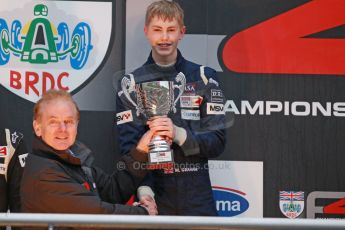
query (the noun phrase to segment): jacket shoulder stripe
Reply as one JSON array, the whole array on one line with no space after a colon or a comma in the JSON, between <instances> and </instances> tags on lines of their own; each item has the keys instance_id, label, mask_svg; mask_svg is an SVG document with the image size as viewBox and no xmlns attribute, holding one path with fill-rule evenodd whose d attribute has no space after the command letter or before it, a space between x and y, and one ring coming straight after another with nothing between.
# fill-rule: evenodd
<instances>
[{"instance_id":1,"label":"jacket shoulder stripe","mask_svg":"<svg viewBox=\"0 0 345 230\"><path fill-rule=\"evenodd\" d=\"M202 79L205 85L207 85L208 81L208 80L205 74L205 66L200 66L200 76Z\"/></svg>"}]
</instances>

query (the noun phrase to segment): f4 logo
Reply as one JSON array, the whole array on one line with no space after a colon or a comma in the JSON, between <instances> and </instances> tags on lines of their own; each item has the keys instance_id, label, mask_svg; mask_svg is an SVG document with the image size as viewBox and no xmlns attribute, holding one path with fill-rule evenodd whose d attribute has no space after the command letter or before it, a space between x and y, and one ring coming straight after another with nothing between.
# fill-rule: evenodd
<instances>
[{"instance_id":1,"label":"f4 logo","mask_svg":"<svg viewBox=\"0 0 345 230\"><path fill-rule=\"evenodd\" d=\"M309 194L307 200L307 218L319 218L340 216L344 218L345 218L345 192L336 192L318 191L314 191ZM317 205L319 204L324 204L322 205Z\"/></svg>"},{"instance_id":2,"label":"f4 logo","mask_svg":"<svg viewBox=\"0 0 345 230\"><path fill-rule=\"evenodd\" d=\"M288 11L255 25L236 34L229 39L225 44L222 54L224 64L228 69L236 72L251 73L299 74L345 74L345 39L319 38L313 38L311 35L340 26L345 24L345 0L314 0Z\"/></svg>"}]
</instances>

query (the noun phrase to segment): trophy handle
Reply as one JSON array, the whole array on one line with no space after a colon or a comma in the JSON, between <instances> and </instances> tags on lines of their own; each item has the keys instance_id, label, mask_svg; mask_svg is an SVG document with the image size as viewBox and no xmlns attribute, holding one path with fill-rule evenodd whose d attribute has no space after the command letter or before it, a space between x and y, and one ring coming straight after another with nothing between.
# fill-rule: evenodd
<instances>
[{"instance_id":1,"label":"trophy handle","mask_svg":"<svg viewBox=\"0 0 345 230\"><path fill-rule=\"evenodd\" d=\"M121 84L122 92L123 92L125 96L132 105L135 106L136 110L137 116L139 116L139 112L137 104L133 101L130 95L130 93L134 91L134 86L133 88L132 80L126 77L123 77L122 82L121 80Z\"/></svg>"},{"instance_id":2,"label":"trophy handle","mask_svg":"<svg viewBox=\"0 0 345 230\"><path fill-rule=\"evenodd\" d=\"M176 112L176 104L179 99L183 93L185 88L186 83L186 79L185 75L181 72L177 74L176 79L175 77L176 82L181 82L181 84L179 85L174 85L174 90L175 88L179 89L179 93L174 102L173 107L172 109L175 114Z\"/></svg>"}]
</instances>

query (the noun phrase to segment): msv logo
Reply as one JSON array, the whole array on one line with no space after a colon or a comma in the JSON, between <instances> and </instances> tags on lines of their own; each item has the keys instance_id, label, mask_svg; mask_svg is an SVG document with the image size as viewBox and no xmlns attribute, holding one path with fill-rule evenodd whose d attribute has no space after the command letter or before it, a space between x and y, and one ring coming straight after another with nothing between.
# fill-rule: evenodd
<instances>
[{"instance_id":1,"label":"msv logo","mask_svg":"<svg viewBox=\"0 0 345 230\"><path fill-rule=\"evenodd\" d=\"M226 188L217 186L212 186L213 190L213 195L216 203L216 207L219 216L226 216L230 217L240 215L240 214L245 212L249 207L249 203L244 196L247 195L244 193L230 188Z\"/></svg>"},{"instance_id":2,"label":"msv logo","mask_svg":"<svg viewBox=\"0 0 345 230\"><path fill-rule=\"evenodd\" d=\"M84 84L93 74L102 62L106 54L111 36L112 24L112 2L49 1L44 4L35 4L38 2L31 0L23 0L23 7L19 8L10 0L5 0L6 10L0 10L0 71L1 77L0 84L12 92L28 100L35 102L49 89L59 89L72 91Z\"/></svg>"}]
</instances>

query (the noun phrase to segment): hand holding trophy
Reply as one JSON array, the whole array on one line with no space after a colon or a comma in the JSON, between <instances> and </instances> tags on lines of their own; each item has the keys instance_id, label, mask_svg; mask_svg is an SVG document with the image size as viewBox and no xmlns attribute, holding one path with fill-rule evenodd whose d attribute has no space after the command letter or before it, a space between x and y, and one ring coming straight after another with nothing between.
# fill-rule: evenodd
<instances>
[{"instance_id":1,"label":"hand holding trophy","mask_svg":"<svg viewBox=\"0 0 345 230\"><path fill-rule=\"evenodd\" d=\"M130 103L131 102L136 108L136 113L138 117L141 113L149 122L158 117L167 116L171 112L176 112L176 104L183 92L186 84L185 76L180 72L175 79L177 82L181 82L181 85L174 85L174 81L154 81L137 84L133 87L131 80L125 77L123 79L121 83L122 91ZM166 167L170 167L173 162L173 151L170 146L171 141L167 140L166 136L154 135L151 140L148 146L149 151L148 155L149 159L149 169L161 169ZM136 104L130 95L131 91L136 93ZM179 91L178 95L175 100L174 93L174 89L178 89Z\"/></svg>"}]
</instances>

